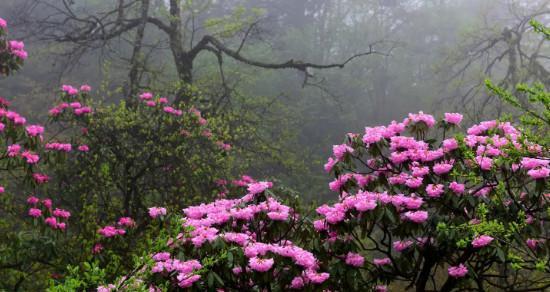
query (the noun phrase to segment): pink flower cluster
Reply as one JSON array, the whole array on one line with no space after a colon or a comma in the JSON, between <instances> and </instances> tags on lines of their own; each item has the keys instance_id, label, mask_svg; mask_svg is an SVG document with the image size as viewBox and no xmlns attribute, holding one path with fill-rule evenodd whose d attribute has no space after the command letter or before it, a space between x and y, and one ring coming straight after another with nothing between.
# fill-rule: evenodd
<instances>
[{"instance_id":1,"label":"pink flower cluster","mask_svg":"<svg viewBox=\"0 0 550 292\"><path fill-rule=\"evenodd\" d=\"M161 216L165 216L166 214L166 209L162 207L152 207L148 209L149 216L152 218L156 218Z\"/></svg>"},{"instance_id":2,"label":"pink flower cluster","mask_svg":"<svg viewBox=\"0 0 550 292\"><path fill-rule=\"evenodd\" d=\"M36 218L44 217L44 223L52 229L57 230L65 230L67 226L67 222L71 215L69 211L62 209L57 208L52 211L52 199L45 199L41 200L35 196L31 196L27 198L27 203L31 206L28 211L28 216Z\"/></svg>"},{"instance_id":3,"label":"pink flower cluster","mask_svg":"<svg viewBox=\"0 0 550 292\"><path fill-rule=\"evenodd\" d=\"M25 46L23 42L19 41L11 40L10 42L9 40L8 46L12 54L18 58L22 60L26 60L28 58L28 54L25 50Z\"/></svg>"},{"instance_id":4,"label":"pink flower cluster","mask_svg":"<svg viewBox=\"0 0 550 292\"><path fill-rule=\"evenodd\" d=\"M157 273L166 274L175 273L177 274L178 286L182 288L186 288L190 287L202 277L194 272L203 268L199 261L195 260L191 260L183 262L177 259L172 259L170 253L163 252L153 255L153 259L155 260L155 264L152 269L152 273Z\"/></svg>"},{"instance_id":5,"label":"pink flower cluster","mask_svg":"<svg viewBox=\"0 0 550 292\"><path fill-rule=\"evenodd\" d=\"M72 149L72 145L68 143L64 143L52 142L53 143L48 143L45 145L45 149L48 150L54 150L64 152L70 152Z\"/></svg>"},{"instance_id":6,"label":"pink flower cluster","mask_svg":"<svg viewBox=\"0 0 550 292\"><path fill-rule=\"evenodd\" d=\"M43 127L39 125L30 125L26 127L26 131L27 133L30 137L34 137L41 136L44 132L44 127Z\"/></svg>"},{"instance_id":7,"label":"pink flower cluster","mask_svg":"<svg viewBox=\"0 0 550 292\"><path fill-rule=\"evenodd\" d=\"M54 117L58 116L65 112L65 110L72 110L75 116L81 116L89 114L93 112L91 107L82 105L81 102L75 101L70 102L63 102L59 104L53 108L49 110L49 114ZM62 85L61 89L68 97L72 98L76 97L80 94L85 94L91 91L91 87L88 85L81 85L80 90L70 85Z\"/></svg>"},{"instance_id":8,"label":"pink flower cluster","mask_svg":"<svg viewBox=\"0 0 550 292\"><path fill-rule=\"evenodd\" d=\"M424 203L424 199L413 194L410 196L406 196L402 194L395 195L391 195L384 193L366 192L361 190L355 195L349 195L344 197L340 203L334 204L334 206L322 205L316 209L317 213L323 216L323 220L330 225L334 225L343 221L348 217L358 213L371 211L380 205L392 205L399 210L403 211L404 217L405 220L419 223L423 222L427 219L428 215L427 211L409 212L406 210L418 210Z\"/></svg>"},{"instance_id":9,"label":"pink flower cluster","mask_svg":"<svg viewBox=\"0 0 550 292\"><path fill-rule=\"evenodd\" d=\"M486 235L482 235L477 237L472 240L472 246L475 248L481 248L486 246L490 244L494 239L493 237Z\"/></svg>"},{"instance_id":10,"label":"pink flower cluster","mask_svg":"<svg viewBox=\"0 0 550 292\"><path fill-rule=\"evenodd\" d=\"M461 278L465 276L468 272L468 271L467 267L462 264L457 265L459 266L452 266L448 268L448 272L449 276L456 278Z\"/></svg>"},{"instance_id":11,"label":"pink flower cluster","mask_svg":"<svg viewBox=\"0 0 550 292\"><path fill-rule=\"evenodd\" d=\"M106 238L110 238L118 235L122 235L126 234L126 230L117 228L113 226L106 226L98 230L98 234L99 234Z\"/></svg>"},{"instance_id":12,"label":"pink flower cluster","mask_svg":"<svg viewBox=\"0 0 550 292\"><path fill-rule=\"evenodd\" d=\"M276 258L281 257L291 259L297 267L301 267L301 273L295 277L294 287L310 283L317 284L324 282L330 275L319 272L318 261L312 253L301 248L286 239L275 242L260 242L256 240L259 234L265 233L261 227L270 223L264 221L258 224L257 218L267 218L273 222L286 221L293 217L293 210L289 207L284 205L273 198L265 195L265 191L273 186L271 182L257 182L246 176L242 178L249 183L243 184L241 180L233 183L247 188L247 194L240 199L220 199L211 203L185 208L184 226L192 230L187 234L182 234L178 237L182 244L191 244L197 249L220 238L229 244L234 244L240 248L248 260L247 272L257 272L261 273L278 269ZM154 255L160 260L169 257L168 253ZM349 260L357 265L359 261L359 257L354 257ZM265 200L255 201L261 196L266 196ZM160 271L160 267L155 267L155 271ZM243 269L239 269L236 273L241 273ZM220 182L222 186L227 182ZM253 230L259 226L260 230Z\"/></svg>"}]
</instances>

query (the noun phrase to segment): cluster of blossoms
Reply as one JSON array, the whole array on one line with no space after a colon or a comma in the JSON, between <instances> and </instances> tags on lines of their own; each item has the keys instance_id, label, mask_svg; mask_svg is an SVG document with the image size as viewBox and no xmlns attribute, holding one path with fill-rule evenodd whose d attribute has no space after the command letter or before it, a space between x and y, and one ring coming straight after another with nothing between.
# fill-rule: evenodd
<instances>
[{"instance_id":1,"label":"cluster of blossoms","mask_svg":"<svg viewBox=\"0 0 550 292\"><path fill-rule=\"evenodd\" d=\"M168 105L169 101L167 97L155 97L153 93L149 92L144 92L139 95L139 99L148 107L155 108L162 108L162 111L167 114L172 115L176 117L180 117L184 115L184 111L173 106ZM201 135L206 138L212 139L213 135L212 131L206 127L209 121L203 117L201 112L193 106L187 110L187 114L195 121L198 126L202 127ZM215 141L216 145L221 149L225 151L231 150L231 145L222 141ZM184 136L190 136L190 131L182 128L181 133Z\"/></svg>"},{"instance_id":2,"label":"cluster of blossoms","mask_svg":"<svg viewBox=\"0 0 550 292\"><path fill-rule=\"evenodd\" d=\"M286 237L280 235L290 232L298 217L292 208L276 200L271 194L272 183L263 181L258 182L246 176L232 183L238 189L246 188L246 195L237 199L220 199L212 203L193 206L184 209L183 225L184 231L175 238L168 241L168 251L153 254L154 265L150 268L153 275L159 275L182 288L202 289L207 285L204 273L214 271L223 278L224 286L219 287L218 291L224 291L223 287L232 287L246 289L262 289L275 282L285 289L301 289L318 287L329 279L329 274L321 271L320 263L313 253L300 247ZM153 279L149 284L153 285L160 284ZM230 252L232 257L222 256ZM227 182L223 181L220 185L226 186ZM349 259L357 263L357 258ZM266 277L273 279L266 282ZM182 253L186 259L181 258Z\"/></svg>"},{"instance_id":3,"label":"cluster of blossoms","mask_svg":"<svg viewBox=\"0 0 550 292\"><path fill-rule=\"evenodd\" d=\"M534 234L543 231L547 221L544 206L548 204L548 183L550 160L542 147L525 140L520 131L507 122L493 121L482 122L467 129L466 135L444 136L461 125L462 115L455 113L447 113L440 123L432 116L421 112L410 115L401 122L393 122L387 126L367 127L364 134L347 134L346 143L333 146L333 154L325 165L325 170L334 174L336 179L328 184L331 190L339 193L340 200L337 204L319 206L316 212L322 217L313 223L327 247L327 252L340 252L339 261L350 267L371 266L375 268L365 283L373 280L388 282L388 275L416 280L417 273L408 274L402 270L404 262L413 266L421 262L432 252L439 254L441 263L448 265L449 278L464 278L473 266L477 274L481 268L475 264L483 258L493 256L496 249L507 249L500 241L542 252L542 239L530 238L527 230ZM489 227L501 212L512 212L511 220L532 226L522 232L512 228L524 241L516 241L504 232ZM374 255L384 255L369 262L362 259L358 252L364 244L376 246ZM437 126L443 129L444 137L433 139L423 138ZM383 238L360 237L367 233L384 234ZM456 281L449 280L441 285L458 285ZM499 226L504 228L513 222L501 222ZM456 254L464 251L468 252L460 258ZM360 233L355 232L355 226L364 230ZM541 225L536 227L533 223L538 219ZM341 250L341 243L348 247ZM456 243L449 247L448 241Z\"/></svg>"},{"instance_id":4,"label":"cluster of blossoms","mask_svg":"<svg viewBox=\"0 0 550 292\"><path fill-rule=\"evenodd\" d=\"M30 207L28 211L28 216L36 219L40 218L44 218L43 222L53 230L58 230L62 231L66 229L68 220L72 214L69 211L57 208L53 209L51 199L40 199L34 196L27 197L27 202Z\"/></svg>"},{"instance_id":5,"label":"cluster of blossoms","mask_svg":"<svg viewBox=\"0 0 550 292\"><path fill-rule=\"evenodd\" d=\"M136 227L136 222L130 217L122 217L117 221L116 226L109 225L102 228L96 232L105 238L111 238L120 235L125 235L127 231L123 228L132 228ZM101 244L94 246L94 253L99 253L103 247Z\"/></svg>"},{"instance_id":6,"label":"cluster of blossoms","mask_svg":"<svg viewBox=\"0 0 550 292\"><path fill-rule=\"evenodd\" d=\"M69 143L65 143L51 142L53 143L49 143L45 144L45 149L48 150L53 150L65 152L70 152L72 149L72 145Z\"/></svg>"},{"instance_id":7,"label":"cluster of blossoms","mask_svg":"<svg viewBox=\"0 0 550 292\"><path fill-rule=\"evenodd\" d=\"M106 226L98 230L98 234L99 234L106 238L110 238L118 235L122 235L126 234L126 230L121 228L117 228L114 226Z\"/></svg>"},{"instance_id":8,"label":"cluster of blossoms","mask_svg":"<svg viewBox=\"0 0 550 292\"><path fill-rule=\"evenodd\" d=\"M151 207L148 209L148 213L150 217L154 219L159 217L164 216L167 214L166 208L162 207Z\"/></svg>"},{"instance_id":9,"label":"cluster of blossoms","mask_svg":"<svg viewBox=\"0 0 550 292\"><path fill-rule=\"evenodd\" d=\"M75 101L77 97L81 97L82 100L86 100L87 94L91 91L91 87L88 85L81 85L80 90L72 86L68 85L62 85L61 90L63 94L62 98L65 101L57 105L49 110L50 116L55 117L59 116L70 109L75 116L81 116L89 114L93 112L92 108L83 104L79 101Z\"/></svg>"},{"instance_id":10,"label":"cluster of blossoms","mask_svg":"<svg viewBox=\"0 0 550 292\"><path fill-rule=\"evenodd\" d=\"M0 147L0 156L3 169L7 169L9 164L11 172L19 167L38 184L46 183L49 178L45 175L37 172L37 165L40 160L41 145L44 128L39 125L30 125L26 126L27 120L15 111L9 110L9 103L0 97L0 134L4 141Z\"/></svg>"},{"instance_id":11,"label":"cluster of blossoms","mask_svg":"<svg viewBox=\"0 0 550 292\"><path fill-rule=\"evenodd\" d=\"M152 269L152 273L159 273L164 274L177 273L176 279L177 279L179 287L186 288L191 287L195 282L199 281L201 277L199 274L195 274L196 271L201 269L203 267L198 260L181 261L177 259L172 259L170 253L166 252L162 252L154 255L153 258L155 260L155 264Z\"/></svg>"}]
</instances>

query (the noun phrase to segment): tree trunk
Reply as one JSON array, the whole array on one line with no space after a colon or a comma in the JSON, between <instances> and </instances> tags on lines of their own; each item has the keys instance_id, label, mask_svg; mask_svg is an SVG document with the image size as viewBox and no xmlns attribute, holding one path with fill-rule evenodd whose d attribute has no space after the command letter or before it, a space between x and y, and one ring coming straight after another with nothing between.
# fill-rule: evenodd
<instances>
[{"instance_id":1,"label":"tree trunk","mask_svg":"<svg viewBox=\"0 0 550 292\"><path fill-rule=\"evenodd\" d=\"M430 254L430 251L426 251L424 255L424 263L421 271L415 284L417 292L422 292L426 290L426 285L429 279L430 274L433 267L436 263L434 259L435 254Z\"/></svg>"},{"instance_id":2,"label":"tree trunk","mask_svg":"<svg viewBox=\"0 0 550 292\"><path fill-rule=\"evenodd\" d=\"M176 94L175 103L187 102L189 99L184 93L186 90L185 86L192 83L193 81L192 71L193 67L194 56L190 56L183 48L183 42L181 22L181 9L179 0L170 0L170 30L169 37L170 47L175 63L178 79L183 84L179 84L178 92Z\"/></svg>"},{"instance_id":3,"label":"tree trunk","mask_svg":"<svg viewBox=\"0 0 550 292\"><path fill-rule=\"evenodd\" d=\"M141 0L141 22L137 28L132 55L130 63L131 64L131 68L129 72L129 81L128 88L126 93L126 97L129 101L133 101L132 97L134 97L139 89L141 78L140 74L144 71L144 62L141 50L143 45L143 40L148 17L150 4L150 0Z\"/></svg>"}]
</instances>

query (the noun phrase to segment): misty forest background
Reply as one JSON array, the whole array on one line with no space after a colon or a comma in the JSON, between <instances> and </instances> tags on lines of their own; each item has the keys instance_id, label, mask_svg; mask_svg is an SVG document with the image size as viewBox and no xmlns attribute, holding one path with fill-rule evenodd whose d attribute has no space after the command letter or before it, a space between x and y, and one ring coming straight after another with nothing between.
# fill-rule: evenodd
<instances>
[{"instance_id":1,"label":"misty forest background","mask_svg":"<svg viewBox=\"0 0 550 292\"><path fill-rule=\"evenodd\" d=\"M321 200L330 196L322 166L333 145L342 142L342 134L403 117L407 113L422 110L436 114L452 110L464 112L469 123L514 112L485 89L484 80L489 78L509 90L521 82L539 81L549 87L550 50L532 30L529 21L534 18L547 25L550 15L549 0L293 0L207 1L185 1L182 35L191 48L206 35L213 35L224 46L251 60L274 64L289 60L319 64L340 64L354 56L343 68L294 70L290 69L275 70L252 65L232 57L207 50L200 51L193 61L191 82L201 95L210 115L232 116L231 122L252 125L255 131L246 133L250 139L240 139L234 147L240 150L238 169L257 177L276 177L308 199ZM169 95L177 93L184 79L173 60L168 33L153 22L124 23L119 30L113 28L117 6L124 4L124 19L140 19L144 2L149 4L146 17L169 21L170 16L168 0L118 1L2 0L0 4L0 14L9 21L12 38L24 40L31 56L23 69L12 77L0 81L3 95L12 97L14 108L37 123L47 121L47 106L55 99L59 84L91 84L104 103L114 103L143 90ZM89 28L85 21L104 20L104 27Z\"/></svg>"}]
</instances>

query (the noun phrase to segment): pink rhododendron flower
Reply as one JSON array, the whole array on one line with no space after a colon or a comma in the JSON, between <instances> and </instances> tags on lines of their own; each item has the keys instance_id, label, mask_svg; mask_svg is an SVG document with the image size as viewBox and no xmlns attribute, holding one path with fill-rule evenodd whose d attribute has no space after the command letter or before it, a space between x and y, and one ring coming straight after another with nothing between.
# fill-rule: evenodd
<instances>
[{"instance_id":1,"label":"pink rhododendron flower","mask_svg":"<svg viewBox=\"0 0 550 292\"><path fill-rule=\"evenodd\" d=\"M92 253L95 254L99 254L103 249L103 245L101 243L97 243L93 246L92 251Z\"/></svg>"},{"instance_id":2,"label":"pink rhododendron flower","mask_svg":"<svg viewBox=\"0 0 550 292\"><path fill-rule=\"evenodd\" d=\"M290 288L295 289L300 289L304 287L304 279L302 277L298 276L294 278L293 279L291 282Z\"/></svg>"},{"instance_id":3,"label":"pink rhododendron flower","mask_svg":"<svg viewBox=\"0 0 550 292\"><path fill-rule=\"evenodd\" d=\"M376 127L372 128L368 127L366 128L365 129L365 133L362 139L363 142L367 145L373 144L378 142L384 138L384 136L383 135L387 128L383 127Z\"/></svg>"},{"instance_id":4,"label":"pink rhododendron flower","mask_svg":"<svg viewBox=\"0 0 550 292\"><path fill-rule=\"evenodd\" d=\"M346 255L345 262L346 264L351 266L358 267L362 267L364 264L364 257L359 254L350 252Z\"/></svg>"},{"instance_id":5,"label":"pink rhododendron flower","mask_svg":"<svg viewBox=\"0 0 550 292\"><path fill-rule=\"evenodd\" d=\"M339 162L340 161L343 159L345 154L350 153L350 154L354 152L353 148L345 144L340 144L342 145L334 145L333 148L333 153Z\"/></svg>"},{"instance_id":6,"label":"pink rhododendron flower","mask_svg":"<svg viewBox=\"0 0 550 292\"><path fill-rule=\"evenodd\" d=\"M405 184L407 187L415 189L420 187L423 183L423 178L421 177L414 177L406 180Z\"/></svg>"},{"instance_id":7,"label":"pink rhododendron flower","mask_svg":"<svg viewBox=\"0 0 550 292\"><path fill-rule=\"evenodd\" d=\"M272 183L271 182L267 182L263 181L261 182L253 183L249 184L247 189L249 194L255 195L263 192L267 189L272 187Z\"/></svg>"},{"instance_id":8,"label":"pink rhododendron flower","mask_svg":"<svg viewBox=\"0 0 550 292\"><path fill-rule=\"evenodd\" d=\"M31 208L30 210L29 208L28 215L35 218L42 216L42 211L39 209L35 208Z\"/></svg>"},{"instance_id":9,"label":"pink rhododendron flower","mask_svg":"<svg viewBox=\"0 0 550 292\"><path fill-rule=\"evenodd\" d=\"M0 18L0 28L5 29L7 28L7 21L2 18Z\"/></svg>"},{"instance_id":10,"label":"pink rhododendron flower","mask_svg":"<svg viewBox=\"0 0 550 292\"><path fill-rule=\"evenodd\" d=\"M128 217L120 217L117 223L120 226L129 227L133 227L137 224L136 223L132 218Z\"/></svg>"},{"instance_id":11,"label":"pink rhododendron flower","mask_svg":"<svg viewBox=\"0 0 550 292\"><path fill-rule=\"evenodd\" d=\"M62 88L62 91L71 96L74 96L78 94L78 89L75 88L69 85L62 85L61 90Z\"/></svg>"},{"instance_id":12,"label":"pink rhododendron flower","mask_svg":"<svg viewBox=\"0 0 550 292\"><path fill-rule=\"evenodd\" d=\"M446 174L450 172L453 167L453 163L455 162L444 162L442 163L437 163L433 166L433 170L435 174L440 175Z\"/></svg>"},{"instance_id":13,"label":"pink rhododendron flower","mask_svg":"<svg viewBox=\"0 0 550 292\"><path fill-rule=\"evenodd\" d=\"M373 259L373 264L377 266L382 266L391 264L391 259L386 257L387 258L377 258Z\"/></svg>"},{"instance_id":14,"label":"pink rhododendron flower","mask_svg":"<svg viewBox=\"0 0 550 292\"><path fill-rule=\"evenodd\" d=\"M100 286L97 288L97 292L110 292L117 287L114 286L116 285L110 284L107 286Z\"/></svg>"},{"instance_id":15,"label":"pink rhododendron flower","mask_svg":"<svg viewBox=\"0 0 550 292\"><path fill-rule=\"evenodd\" d=\"M153 98L153 94L149 92L143 92L145 93L141 93L139 97L142 100L149 100Z\"/></svg>"},{"instance_id":16,"label":"pink rhododendron flower","mask_svg":"<svg viewBox=\"0 0 550 292\"><path fill-rule=\"evenodd\" d=\"M337 160L335 160L331 157L329 157L327 162L324 166L324 169L326 172L330 172L334 166L337 162Z\"/></svg>"},{"instance_id":17,"label":"pink rhododendron flower","mask_svg":"<svg viewBox=\"0 0 550 292\"><path fill-rule=\"evenodd\" d=\"M55 143L48 143L45 145L45 149L48 150L53 150L65 152L69 152L72 150L72 146L71 144L61 143L53 142Z\"/></svg>"},{"instance_id":18,"label":"pink rhododendron flower","mask_svg":"<svg viewBox=\"0 0 550 292\"><path fill-rule=\"evenodd\" d=\"M166 209L162 207L152 207L148 209L149 216L152 218L157 218L157 217L166 215Z\"/></svg>"},{"instance_id":19,"label":"pink rhododendron flower","mask_svg":"<svg viewBox=\"0 0 550 292\"><path fill-rule=\"evenodd\" d=\"M46 218L44 222L48 225L53 229L56 229L58 224L57 223L57 219L54 217L50 217Z\"/></svg>"},{"instance_id":20,"label":"pink rhododendron flower","mask_svg":"<svg viewBox=\"0 0 550 292\"><path fill-rule=\"evenodd\" d=\"M27 198L27 203L32 205L36 205L40 200L37 197L31 196Z\"/></svg>"},{"instance_id":21,"label":"pink rhododendron flower","mask_svg":"<svg viewBox=\"0 0 550 292\"><path fill-rule=\"evenodd\" d=\"M83 92L90 92L92 90L91 86L90 86L86 84L82 85L81 84L80 91Z\"/></svg>"},{"instance_id":22,"label":"pink rhododendron flower","mask_svg":"<svg viewBox=\"0 0 550 292\"><path fill-rule=\"evenodd\" d=\"M459 266L452 266L448 268L448 272L449 276L456 278L461 278L465 276L468 272L468 271L467 267L462 264L457 265Z\"/></svg>"},{"instance_id":23,"label":"pink rhododendron flower","mask_svg":"<svg viewBox=\"0 0 550 292\"><path fill-rule=\"evenodd\" d=\"M450 183L449 188L450 189L456 194L458 194L458 195L463 193L465 189L465 185L463 184L458 183L454 181Z\"/></svg>"},{"instance_id":24,"label":"pink rhododendron flower","mask_svg":"<svg viewBox=\"0 0 550 292\"><path fill-rule=\"evenodd\" d=\"M533 239L527 239L526 242L527 245L530 249L535 250L541 242L541 240Z\"/></svg>"},{"instance_id":25,"label":"pink rhododendron flower","mask_svg":"<svg viewBox=\"0 0 550 292\"><path fill-rule=\"evenodd\" d=\"M40 159L39 155L36 154L30 151L24 151L21 155L21 157L25 158L26 162L29 164L34 164L38 163L39 159Z\"/></svg>"},{"instance_id":26,"label":"pink rhododendron flower","mask_svg":"<svg viewBox=\"0 0 550 292\"><path fill-rule=\"evenodd\" d=\"M78 150L82 152L88 152L89 150L89 146L85 145L80 145L79 147L78 145Z\"/></svg>"},{"instance_id":27,"label":"pink rhododendron flower","mask_svg":"<svg viewBox=\"0 0 550 292\"><path fill-rule=\"evenodd\" d=\"M394 241L392 244L393 248L397 251L400 252L406 249L412 245L413 243L413 241L411 240L407 240L405 241Z\"/></svg>"},{"instance_id":28,"label":"pink rhododendron flower","mask_svg":"<svg viewBox=\"0 0 550 292\"><path fill-rule=\"evenodd\" d=\"M327 280L330 276L328 273L318 273L314 271L310 270L305 271L305 275L312 283L316 284L320 284Z\"/></svg>"},{"instance_id":29,"label":"pink rhododendron flower","mask_svg":"<svg viewBox=\"0 0 550 292\"><path fill-rule=\"evenodd\" d=\"M463 118L463 115L459 113L445 113L445 121L450 124L459 125Z\"/></svg>"},{"instance_id":30,"label":"pink rhododendron flower","mask_svg":"<svg viewBox=\"0 0 550 292\"><path fill-rule=\"evenodd\" d=\"M237 266L238 267L234 267L232 270L233 274L238 275L242 273L242 268Z\"/></svg>"},{"instance_id":31,"label":"pink rhododendron flower","mask_svg":"<svg viewBox=\"0 0 550 292\"><path fill-rule=\"evenodd\" d=\"M546 178L550 176L550 169L545 167L540 167L542 168L532 169L527 172L530 177L534 179L542 179Z\"/></svg>"},{"instance_id":32,"label":"pink rhododendron flower","mask_svg":"<svg viewBox=\"0 0 550 292\"><path fill-rule=\"evenodd\" d=\"M405 119L404 123L407 125L411 122L418 123L418 122L422 122L424 123L430 128L434 126L436 121L435 121L434 117L428 114L424 114L421 110L418 114L414 114L410 113L408 119Z\"/></svg>"},{"instance_id":33,"label":"pink rhododendron flower","mask_svg":"<svg viewBox=\"0 0 550 292\"><path fill-rule=\"evenodd\" d=\"M168 252L159 252L161 253L156 253L152 258L156 261L166 261L170 259L171 257L170 253Z\"/></svg>"},{"instance_id":34,"label":"pink rhododendron flower","mask_svg":"<svg viewBox=\"0 0 550 292\"><path fill-rule=\"evenodd\" d=\"M48 175L39 173L34 173L33 176L34 181L38 184L43 184L48 182L50 178L49 177Z\"/></svg>"},{"instance_id":35,"label":"pink rhododendron flower","mask_svg":"<svg viewBox=\"0 0 550 292\"><path fill-rule=\"evenodd\" d=\"M71 213L69 211L61 209L56 208L53 212L53 214L55 217L67 219L71 216Z\"/></svg>"},{"instance_id":36,"label":"pink rhododendron flower","mask_svg":"<svg viewBox=\"0 0 550 292\"><path fill-rule=\"evenodd\" d=\"M494 239L493 237L486 235L482 235L477 237L472 240L472 246L475 248L481 248L486 246L490 244Z\"/></svg>"},{"instance_id":37,"label":"pink rhododendron flower","mask_svg":"<svg viewBox=\"0 0 550 292\"><path fill-rule=\"evenodd\" d=\"M426 188L426 193L427 193L429 197L435 198L439 198L444 192L444 186L441 184L433 185L435 184L428 184Z\"/></svg>"},{"instance_id":38,"label":"pink rhododendron flower","mask_svg":"<svg viewBox=\"0 0 550 292\"><path fill-rule=\"evenodd\" d=\"M274 263L274 260L270 258L264 259L256 257L254 257L249 259L249 266L252 270L260 272L265 272L271 269Z\"/></svg>"},{"instance_id":39,"label":"pink rhododendron flower","mask_svg":"<svg viewBox=\"0 0 550 292\"><path fill-rule=\"evenodd\" d=\"M450 138L445 140L442 142L442 147L445 153L446 152L450 152L456 149L458 149L459 146L457 140L454 138Z\"/></svg>"},{"instance_id":40,"label":"pink rhododendron flower","mask_svg":"<svg viewBox=\"0 0 550 292\"><path fill-rule=\"evenodd\" d=\"M428 212L426 211L408 211L403 214L404 218L408 221L410 221L416 223L421 223L425 222L428 218Z\"/></svg>"},{"instance_id":41,"label":"pink rhododendron flower","mask_svg":"<svg viewBox=\"0 0 550 292\"><path fill-rule=\"evenodd\" d=\"M177 277L178 281L178 286L182 288L186 288L190 287L202 277L199 275L193 275L180 273Z\"/></svg>"},{"instance_id":42,"label":"pink rhododendron flower","mask_svg":"<svg viewBox=\"0 0 550 292\"><path fill-rule=\"evenodd\" d=\"M377 204L375 200L363 199L359 199L354 205L355 209L360 212L363 212L372 210L376 208L377 206Z\"/></svg>"},{"instance_id":43,"label":"pink rhododendron flower","mask_svg":"<svg viewBox=\"0 0 550 292\"><path fill-rule=\"evenodd\" d=\"M480 156L476 156L475 160L482 170L490 170L492 166L493 161L491 158L487 157Z\"/></svg>"},{"instance_id":44,"label":"pink rhododendron flower","mask_svg":"<svg viewBox=\"0 0 550 292\"><path fill-rule=\"evenodd\" d=\"M44 127L43 127L39 125L30 125L26 127L26 131L29 136L34 137L38 136L44 133Z\"/></svg>"},{"instance_id":45,"label":"pink rhododendron flower","mask_svg":"<svg viewBox=\"0 0 550 292\"><path fill-rule=\"evenodd\" d=\"M98 233L103 236L107 238L113 237L117 235L123 235L127 232L125 230L121 229L117 229L116 227L112 226L105 226L105 227L98 230Z\"/></svg>"},{"instance_id":46,"label":"pink rhododendron flower","mask_svg":"<svg viewBox=\"0 0 550 292\"><path fill-rule=\"evenodd\" d=\"M423 177L430 173L430 168L426 166L421 167L417 166L414 166L410 169L412 169L412 175L415 177ZM417 164L419 163L414 162Z\"/></svg>"},{"instance_id":47,"label":"pink rhododendron flower","mask_svg":"<svg viewBox=\"0 0 550 292\"><path fill-rule=\"evenodd\" d=\"M323 231L328 230L328 228L326 222L323 220L315 220L313 223L315 230L319 231Z\"/></svg>"},{"instance_id":48,"label":"pink rhododendron flower","mask_svg":"<svg viewBox=\"0 0 550 292\"><path fill-rule=\"evenodd\" d=\"M77 102L73 102L69 104L70 107L74 109L77 109L82 107L81 103Z\"/></svg>"},{"instance_id":49,"label":"pink rhododendron flower","mask_svg":"<svg viewBox=\"0 0 550 292\"><path fill-rule=\"evenodd\" d=\"M50 199L45 199L41 201L43 202L42 203L46 208L51 209L52 205L52 200Z\"/></svg>"},{"instance_id":50,"label":"pink rhododendron flower","mask_svg":"<svg viewBox=\"0 0 550 292\"><path fill-rule=\"evenodd\" d=\"M523 157L520 163L521 167L527 170L536 169L534 168L542 167L546 167L550 164L550 160L544 160L542 159Z\"/></svg>"}]
</instances>

